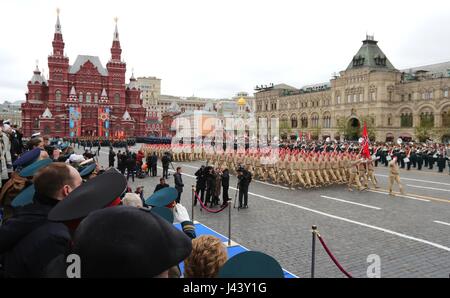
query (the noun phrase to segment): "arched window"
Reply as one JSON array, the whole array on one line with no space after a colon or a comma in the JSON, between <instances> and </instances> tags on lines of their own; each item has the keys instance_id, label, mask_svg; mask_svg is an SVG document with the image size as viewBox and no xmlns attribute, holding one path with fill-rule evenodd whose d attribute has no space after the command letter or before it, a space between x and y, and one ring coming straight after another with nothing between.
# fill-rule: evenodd
<instances>
[{"instance_id":1,"label":"arched window","mask_svg":"<svg viewBox=\"0 0 450 298\"><path fill-rule=\"evenodd\" d=\"M298 124L297 117L295 114L291 116L291 127L293 128L297 128Z\"/></svg>"},{"instance_id":2,"label":"arched window","mask_svg":"<svg viewBox=\"0 0 450 298\"><path fill-rule=\"evenodd\" d=\"M449 92L447 87L446 89L444 89L443 95L444 93L444 98L448 98Z\"/></svg>"},{"instance_id":3,"label":"arched window","mask_svg":"<svg viewBox=\"0 0 450 298\"><path fill-rule=\"evenodd\" d=\"M97 103L98 101L98 93L95 93L94 96L94 102Z\"/></svg>"},{"instance_id":4,"label":"arched window","mask_svg":"<svg viewBox=\"0 0 450 298\"><path fill-rule=\"evenodd\" d=\"M39 119L37 118L35 118L33 123L33 127L35 128L39 128Z\"/></svg>"},{"instance_id":5,"label":"arched window","mask_svg":"<svg viewBox=\"0 0 450 298\"><path fill-rule=\"evenodd\" d=\"M120 94L118 93L117 92L114 96L114 102L115 104L119 104L120 102Z\"/></svg>"},{"instance_id":6,"label":"arched window","mask_svg":"<svg viewBox=\"0 0 450 298\"><path fill-rule=\"evenodd\" d=\"M445 128L450 128L450 108L446 109L448 110L443 111L442 116L442 127Z\"/></svg>"},{"instance_id":7,"label":"arched window","mask_svg":"<svg viewBox=\"0 0 450 298\"><path fill-rule=\"evenodd\" d=\"M311 119L312 128L317 128L319 124L319 116L316 114L312 116Z\"/></svg>"},{"instance_id":8,"label":"arched window","mask_svg":"<svg viewBox=\"0 0 450 298\"><path fill-rule=\"evenodd\" d=\"M327 114L323 116L323 127L326 128L331 128L331 116L328 114Z\"/></svg>"},{"instance_id":9,"label":"arched window","mask_svg":"<svg viewBox=\"0 0 450 298\"><path fill-rule=\"evenodd\" d=\"M60 90L56 90L55 95L55 100L58 102L60 102L62 97L61 91Z\"/></svg>"},{"instance_id":10,"label":"arched window","mask_svg":"<svg viewBox=\"0 0 450 298\"><path fill-rule=\"evenodd\" d=\"M304 114L303 116L302 114L301 121L301 127L303 128L307 128L308 126L308 119L306 114Z\"/></svg>"},{"instance_id":11,"label":"arched window","mask_svg":"<svg viewBox=\"0 0 450 298\"><path fill-rule=\"evenodd\" d=\"M404 128L409 128L413 127L413 114L411 112L405 111L407 112L402 113L400 119L401 117L401 127Z\"/></svg>"},{"instance_id":12,"label":"arched window","mask_svg":"<svg viewBox=\"0 0 450 298\"><path fill-rule=\"evenodd\" d=\"M86 94L86 103L90 103L91 101L91 94L92 93L88 92Z\"/></svg>"},{"instance_id":13,"label":"arched window","mask_svg":"<svg viewBox=\"0 0 450 298\"><path fill-rule=\"evenodd\" d=\"M60 131L61 129L61 124L60 119L56 119L55 122L55 129L56 131Z\"/></svg>"},{"instance_id":14,"label":"arched window","mask_svg":"<svg viewBox=\"0 0 450 298\"><path fill-rule=\"evenodd\" d=\"M420 114L420 123L422 127L427 127L429 128L434 127L434 116L433 112L427 111L425 111Z\"/></svg>"},{"instance_id":15,"label":"arched window","mask_svg":"<svg viewBox=\"0 0 450 298\"><path fill-rule=\"evenodd\" d=\"M79 101L82 102L83 102L83 93L81 92L79 92Z\"/></svg>"}]
</instances>

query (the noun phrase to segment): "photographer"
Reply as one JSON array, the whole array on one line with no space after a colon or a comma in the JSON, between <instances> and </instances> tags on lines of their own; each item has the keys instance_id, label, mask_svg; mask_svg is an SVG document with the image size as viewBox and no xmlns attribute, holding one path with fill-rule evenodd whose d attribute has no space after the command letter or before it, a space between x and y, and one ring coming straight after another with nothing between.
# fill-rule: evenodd
<instances>
[{"instance_id":1,"label":"photographer","mask_svg":"<svg viewBox=\"0 0 450 298\"><path fill-rule=\"evenodd\" d=\"M229 199L228 193L229 187L229 182L230 178L228 169L224 169L221 176L222 180L223 196L223 200L222 207L226 205Z\"/></svg>"},{"instance_id":2,"label":"photographer","mask_svg":"<svg viewBox=\"0 0 450 298\"><path fill-rule=\"evenodd\" d=\"M244 169L244 168L240 167L237 172L238 172L238 177L239 201L239 208L242 208L247 209L248 207L248 188L251 181L252 180L251 173Z\"/></svg>"},{"instance_id":3,"label":"photographer","mask_svg":"<svg viewBox=\"0 0 450 298\"><path fill-rule=\"evenodd\" d=\"M212 167L209 166L205 168L206 174L206 198L205 205L209 203L211 204L211 208L213 203L212 201L212 198L214 195L215 190L216 186L216 180L214 170Z\"/></svg>"},{"instance_id":4,"label":"photographer","mask_svg":"<svg viewBox=\"0 0 450 298\"><path fill-rule=\"evenodd\" d=\"M169 165L172 160L171 159L167 151L166 153L165 151L164 155L161 160L162 161L163 171L163 177L166 179L168 179L169 174L168 173Z\"/></svg>"},{"instance_id":5,"label":"photographer","mask_svg":"<svg viewBox=\"0 0 450 298\"><path fill-rule=\"evenodd\" d=\"M200 196L201 201L204 203L205 201L206 178L207 173L206 172L204 164L203 166L202 164L201 168L196 171L195 176L197 177L196 180L196 191ZM197 200L195 200L194 205L195 207L197 204Z\"/></svg>"}]
</instances>

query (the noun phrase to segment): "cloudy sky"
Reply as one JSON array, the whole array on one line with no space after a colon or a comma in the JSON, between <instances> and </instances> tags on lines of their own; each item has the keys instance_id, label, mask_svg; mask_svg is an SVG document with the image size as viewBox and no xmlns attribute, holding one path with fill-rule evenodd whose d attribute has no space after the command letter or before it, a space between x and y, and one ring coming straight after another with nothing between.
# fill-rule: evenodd
<instances>
[{"instance_id":1,"label":"cloudy sky","mask_svg":"<svg viewBox=\"0 0 450 298\"><path fill-rule=\"evenodd\" d=\"M112 1L91 0L19 0L0 2L0 102L24 99L27 81L31 78L36 59L48 74L47 57L51 50L57 7L61 9L61 22L66 52L72 64L79 53L99 56L104 66L109 59L114 27L114 16L119 17L119 30L124 59L127 63L127 77L131 76L131 68L135 69L135 76L156 76L162 79L162 93L171 95L228 98L240 91L252 92L255 85L283 82L298 87L309 84L328 81L333 73L345 69L359 48L366 33L374 34L380 46L393 64L399 69L446 61L450 61L450 1L438 0L416 1L316 0L312 1L284 0L119 0Z\"/></svg>"}]
</instances>

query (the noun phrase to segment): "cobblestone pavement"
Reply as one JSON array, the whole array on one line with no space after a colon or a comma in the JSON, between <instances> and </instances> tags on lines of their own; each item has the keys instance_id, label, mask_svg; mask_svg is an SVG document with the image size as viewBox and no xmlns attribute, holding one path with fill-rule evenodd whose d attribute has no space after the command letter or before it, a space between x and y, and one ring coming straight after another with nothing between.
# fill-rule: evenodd
<instances>
[{"instance_id":1,"label":"cobblestone pavement","mask_svg":"<svg viewBox=\"0 0 450 298\"><path fill-rule=\"evenodd\" d=\"M276 186L255 181L251 183L249 193L249 209L240 210L232 209L232 239L249 249L265 252L276 258L285 269L301 277L310 277L311 260L311 226L316 225L330 249L345 269L355 277L366 277L369 265L368 256L374 254L379 256L381 261L381 277L435 277L448 278L450 273L450 177L448 173L420 172L414 169L401 172L401 179L408 195L391 197L386 194L387 182L387 171L384 166L376 168L376 173L381 187L378 191L348 192L345 186L340 185L310 190L291 190L283 186ZM228 233L228 210L218 214L201 212L197 205L194 214L194 219L225 235ZM194 173L202 162L174 163L181 166L185 186L181 202L191 214L191 186L195 184ZM344 277L327 255L318 241L316 251L316 277ZM138 186L145 185L145 195L150 197L163 171L159 168L158 177L139 179L130 183L134 190ZM108 149L103 147L99 159L102 166L107 167ZM230 196L235 197L236 177L230 177ZM173 175L168 182L173 185Z\"/></svg>"}]
</instances>

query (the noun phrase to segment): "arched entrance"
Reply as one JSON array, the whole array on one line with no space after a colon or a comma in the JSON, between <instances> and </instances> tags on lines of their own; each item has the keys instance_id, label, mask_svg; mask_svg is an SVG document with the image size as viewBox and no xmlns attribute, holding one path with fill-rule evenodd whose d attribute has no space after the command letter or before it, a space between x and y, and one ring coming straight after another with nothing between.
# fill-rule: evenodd
<instances>
[{"instance_id":1,"label":"arched entrance","mask_svg":"<svg viewBox=\"0 0 450 298\"><path fill-rule=\"evenodd\" d=\"M359 139L360 135L361 124L358 118L350 118L348 122L347 129L347 139L353 141L355 141Z\"/></svg>"}]
</instances>

